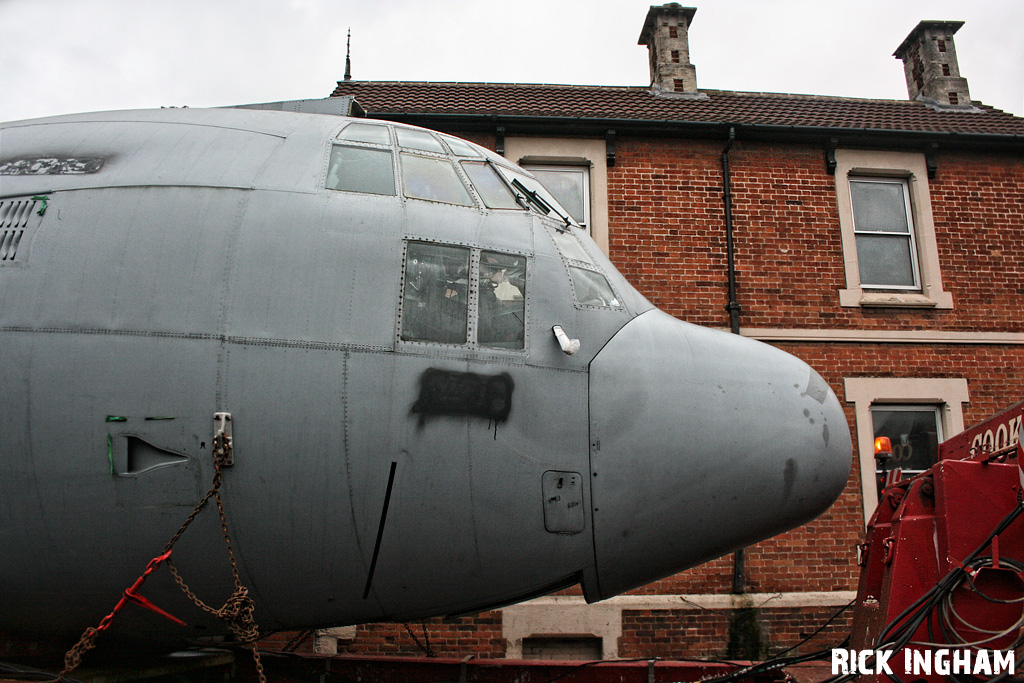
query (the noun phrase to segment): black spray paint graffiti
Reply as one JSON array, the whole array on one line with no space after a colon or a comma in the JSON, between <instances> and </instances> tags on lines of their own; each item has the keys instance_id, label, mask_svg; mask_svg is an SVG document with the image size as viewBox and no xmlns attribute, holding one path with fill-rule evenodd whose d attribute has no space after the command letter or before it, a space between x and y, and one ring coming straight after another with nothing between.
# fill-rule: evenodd
<instances>
[{"instance_id":1,"label":"black spray paint graffiti","mask_svg":"<svg viewBox=\"0 0 1024 683\"><path fill-rule=\"evenodd\" d=\"M468 372L454 372L431 368L425 371L420 377L420 393L410 412L419 414L419 422L421 427L427 418L441 416L467 416L488 419L497 429L497 424L506 421L511 410L514 382L508 373L486 376Z\"/></svg>"}]
</instances>

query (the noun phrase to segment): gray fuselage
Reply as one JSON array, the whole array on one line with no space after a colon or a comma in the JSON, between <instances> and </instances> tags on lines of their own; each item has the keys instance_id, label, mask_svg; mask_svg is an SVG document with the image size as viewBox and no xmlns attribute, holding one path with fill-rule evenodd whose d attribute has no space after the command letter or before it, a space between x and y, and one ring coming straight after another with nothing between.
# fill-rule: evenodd
<instances>
[{"instance_id":1,"label":"gray fuselage","mask_svg":"<svg viewBox=\"0 0 1024 683\"><path fill-rule=\"evenodd\" d=\"M16 634L77 634L107 614L211 486L214 412L232 415L234 464L224 472L223 494L236 555L264 631L471 612L581 583L589 601L609 597L801 524L827 509L846 483L852 450L844 413L828 385L803 362L767 345L684 323L653 309L620 275L581 228L529 202L512 166L482 149L406 126L359 120L384 131L379 139L348 128L351 118L278 112L186 109L86 114L4 124L0 167L0 388L0 631ZM174 547L174 564L200 598L219 605L233 589L216 511L208 508ZM157 570L140 592L190 625L184 629L142 609L128 607L110 634L213 634L223 628L189 604L164 570ZM415 188L415 170L448 174L450 165L466 196ZM561 349L553 325L581 344L572 356ZM499 209L490 192L508 192L514 203ZM377 165L372 179L352 159Z\"/></svg>"}]
</instances>

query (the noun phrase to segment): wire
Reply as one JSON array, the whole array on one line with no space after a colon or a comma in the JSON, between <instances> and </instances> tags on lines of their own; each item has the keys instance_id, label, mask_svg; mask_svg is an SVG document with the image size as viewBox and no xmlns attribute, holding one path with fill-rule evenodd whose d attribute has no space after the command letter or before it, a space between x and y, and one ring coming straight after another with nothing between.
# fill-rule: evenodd
<instances>
[{"instance_id":1,"label":"wire","mask_svg":"<svg viewBox=\"0 0 1024 683\"><path fill-rule=\"evenodd\" d=\"M820 633L844 612L852 606L856 602L856 598L844 606L831 617L815 631L795 645L775 655L772 659L780 657L802 646L811 640Z\"/></svg>"},{"instance_id":2,"label":"wire","mask_svg":"<svg viewBox=\"0 0 1024 683\"><path fill-rule=\"evenodd\" d=\"M991 558L983 558L979 557L995 537L1003 533L1024 511L1024 506L1019 499L1018 504L1002 519L980 545L958 566L953 569L886 625L876 640L875 651L887 651L898 652L911 643L914 634L925 621L929 619L929 631L933 612L940 616L939 624L946 636L949 625L941 620L941 612L935 612L949 597L955 589L965 581L970 572L968 568L977 563L991 562ZM836 675L822 683L844 683L858 677L858 673ZM904 683L895 673L885 675L897 683ZM1015 562L1012 560L1001 560L1001 562ZM1001 681L1007 677L996 677ZM1018 639L1016 647L1023 639ZM961 643L961 647L969 646ZM942 646L949 647L944 642Z\"/></svg>"},{"instance_id":3,"label":"wire","mask_svg":"<svg viewBox=\"0 0 1024 683\"><path fill-rule=\"evenodd\" d=\"M823 659L829 655L834 648L828 648L804 655L789 657L777 657L752 665L731 673L716 677L706 679L702 679L701 683L728 683L739 680L745 680L750 677L767 673L774 670L802 662ZM844 647L849 639L845 639L838 647Z\"/></svg>"},{"instance_id":4,"label":"wire","mask_svg":"<svg viewBox=\"0 0 1024 683\"><path fill-rule=\"evenodd\" d=\"M845 605L820 626L817 630L805 637L797 644L777 654L772 658L756 664L751 665L734 672L713 678L706 679L701 683L727 683L745 677L766 673L775 669L806 661L826 658L834 648L828 648L807 654L790 657L783 657L788 653L799 648L814 638L857 601L855 599ZM846 638L838 647L844 647L850 638Z\"/></svg>"},{"instance_id":5,"label":"wire","mask_svg":"<svg viewBox=\"0 0 1024 683\"><path fill-rule=\"evenodd\" d=\"M36 681L53 682L58 680L58 674L45 671L31 667L0 662L0 672L5 676L10 676L13 680ZM66 683L83 683L81 680L65 676L62 680Z\"/></svg>"}]
</instances>

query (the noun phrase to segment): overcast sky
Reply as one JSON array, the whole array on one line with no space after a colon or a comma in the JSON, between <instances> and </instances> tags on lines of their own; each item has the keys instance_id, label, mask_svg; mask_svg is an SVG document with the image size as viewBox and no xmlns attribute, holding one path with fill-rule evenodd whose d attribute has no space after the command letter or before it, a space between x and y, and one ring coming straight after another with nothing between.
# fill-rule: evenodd
<instances>
[{"instance_id":1,"label":"overcast sky","mask_svg":"<svg viewBox=\"0 0 1024 683\"><path fill-rule=\"evenodd\" d=\"M0 0L0 121L94 110L187 105L197 107L328 96L344 74L346 29L352 27L352 76L357 80L553 83L647 86L649 82L646 48L636 45L651 0L518 0L502 3L476 0L115 0ZM907 99L902 66L891 54L919 20L965 20L955 39L961 72L967 79L973 99L1024 116L1024 1L1005 0L694 0L697 11L690 33L690 49L699 88L817 94L886 99Z\"/></svg>"}]
</instances>

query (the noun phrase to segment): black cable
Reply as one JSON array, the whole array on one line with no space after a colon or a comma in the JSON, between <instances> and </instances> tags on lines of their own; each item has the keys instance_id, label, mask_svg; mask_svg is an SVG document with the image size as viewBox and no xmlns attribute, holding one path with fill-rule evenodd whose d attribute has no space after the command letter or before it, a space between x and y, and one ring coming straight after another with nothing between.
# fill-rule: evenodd
<instances>
[{"instance_id":1,"label":"black cable","mask_svg":"<svg viewBox=\"0 0 1024 683\"><path fill-rule=\"evenodd\" d=\"M795 645L775 655L772 659L779 658L809 642L856 602L855 598L844 606L831 617L815 631Z\"/></svg>"},{"instance_id":2,"label":"black cable","mask_svg":"<svg viewBox=\"0 0 1024 683\"><path fill-rule=\"evenodd\" d=\"M701 683L729 683L740 678L769 672L775 669L806 661L813 661L817 659L822 659L829 655L834 648L828 648L807 654L790 657L783 657L788 653L804 645L816 636L856 602L856 598L844 606L834 614L814 632L807 636L795 645L762 662L748 666L732 673L707 679ZM848 643L849 637L837 646L842 648Z\"/></svg>"},{"instance_id":3,"label":"black cable","mask_svg":"<svg viewBox=\"0 0 1024 683\"><path fill-rule=\"evenodd\" d=\"M923 612L919 609L927 603L933 609L942 594L950 591L962 581L967 572L964 568L971 564L991 542L993 538L1003 532L1024 510L1024 506L1019 505L1013 508L977 548L955 568L948 573L940 581L905 610L885 628L878 638L876 649L892 649L883 647L904 641L898 649L902 649L913 635L917 628L931 610ZM915 616L897 627L900 621L913 614ZM898 634L892 642L888 641L889 633Z\"/></svg>"},{"instance_id":4,"label":"black cable","mask_svg":"<svg viewBox=\"0 0 1024 683\"><path fill-rule=\"evenodd\" d=\"M954 592L966 583L973 592L989 602L996 604L1012 604L1021 602L1021 599L1005 600L989 596L977 588L971 576L981 569L994 567L995 560L991 555L977 558L965 567L965 571L960 581L951 586L949 591L939 596L936 613L936 619L945 640L941 644L960 648L965 647L978 647L1010 633L991 634L986 639L969 643L957 632L957 622L980 633L984 632L955 612L953 601ZM1019 573L1024 571L1024 563L1008 558L1001 558L1000 563L1015 570ZM1022 644L1023 634L1005 649L1014 649ZM932 640L930 644L936 644L931 628L931 614L929 620L929 636Z\"/></svg>"},{"instance_id":5,"label":"black cable","mask_svg":"<svg viewBox=\"0 0 1024 683\"><path fill-rule=\"evenodd\" d=\"M40 681L49 683L58 680L58 674L45 671L31 667L0 662L0 671L4 676L19 680L30 681ZM67 683L84 683L81 680L65 676L62 680Z\"/></svg>"},{"instance_id":6,"label":"black cable","mask_svg":"<svg viewBox=\"0 0 1024 683\"><path fill-rule=\"evenodd\" d=\"M746 667L734 672L720 676L706 679L702 679L701 683L731 683L732 681L743 680L750 677L767 673L776 669L807 661L812 661L827 657L834 648L827 648L809 654L783 658L777 657ZM840 644L841 648L848 642L848 638Z\"/></svg>"},{"instance_id":7,"label":"black cable","mask_svg":"<svg viewBox=\"0 0 1024 683\"><path fill-rule=\"evenodd\" d=\"M1002 533L1024 512L1024 505L1018 499L1018 504L1006 515L978 547L962 561L960 565L949 572L932 587L888 623L876 640L875 651L890 650L894 653L904 649L911 641L914 634L940 603L945 595L951 593L964 579L967 573L967 569L989 545L994 538ZM839 674L821 683L844 683L853 679L861 674ZM888 677L897 683L904 683L897 675L886 673Z\"/></svg>"}]
</instances>

